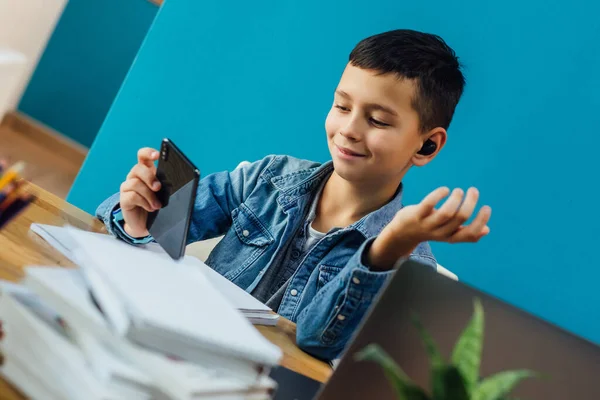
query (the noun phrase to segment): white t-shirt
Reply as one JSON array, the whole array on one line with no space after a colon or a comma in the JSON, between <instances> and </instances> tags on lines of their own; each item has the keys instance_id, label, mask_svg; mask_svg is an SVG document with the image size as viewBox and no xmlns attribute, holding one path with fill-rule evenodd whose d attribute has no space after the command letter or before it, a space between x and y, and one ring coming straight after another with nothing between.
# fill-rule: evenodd
<instances>
[{"instance_id":1,"label":"white t-shirt","mask_svg":"<svg viewBox=\"0 0 600 400\"><path fill-rule=\"evenodd\" d=\"M323 233L316 230L312 227L312 222L309 226L307 237L303 247L303 251L305 255L319 240L326 236L326 233Z\"/></svg>"}]
</instances>

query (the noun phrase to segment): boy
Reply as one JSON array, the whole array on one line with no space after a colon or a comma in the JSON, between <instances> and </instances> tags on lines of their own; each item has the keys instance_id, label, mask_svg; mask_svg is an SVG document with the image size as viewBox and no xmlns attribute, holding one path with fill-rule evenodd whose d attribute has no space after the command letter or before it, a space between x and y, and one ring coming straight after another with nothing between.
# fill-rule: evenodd
<instances>
[{"instance_id":1,"label":"boy","mask_svg":"<svg viewBox=\"0 0 600 400\"><path fill-rule=\"evenodd\" d=\"M297 344L306 351L326 361L337 357L400 258L413 257L435 267L436 262L426 241L475 242L489 233L490 207L482 207L470 225L464 225L474 212L478 198L478 191L472 187L465 193L457 188L440 208L435 209L436 204L449 195L449 188L440 188L432 192L419 204L401 208L402 179L411 166L423 166L429 163L445 145L449 125L465 84L456 55L440 37L408 30L397 30L366 38L355 47L339 83L325 125L332 161L323 165L286 156L272 156L230 172L217 173L204 178L199 185L188 240L192 242L225 235L207 259L207 264L287 318L297 323ZM138 160L117 194L106 200L97 211L111 233L132 244L146 243L151 240L146 229L147 213L160 208L155 193L160 187L155 175L158 152L148 148L138 151Z\"/></svg>"}]
</instances>

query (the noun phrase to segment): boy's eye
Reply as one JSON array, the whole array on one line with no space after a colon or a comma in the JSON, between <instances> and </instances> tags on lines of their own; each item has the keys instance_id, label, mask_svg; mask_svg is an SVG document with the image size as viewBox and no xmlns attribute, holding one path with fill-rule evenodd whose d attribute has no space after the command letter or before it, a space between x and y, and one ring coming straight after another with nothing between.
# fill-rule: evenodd
<instances>
[{"instance_id":1,"label":"boy's eye","mask_svg":"<svg viewBox=\"0 0 600 400\"><path fill-rule=\"evenodd\" d=\"M350 111L349 108L345 107L341 105L336 104L335 107L336 108L340 110L345 112Z\"/></svg>"},{"instance_id":2,"label":"boy's eye","mask_svg":"<svg viewBox=\"0 0 600 400\"><path fill-rule=\"evenodd\" d=\"M373 118L370 118L371 122L375 125L381 127L387 127L391 125L380 121Z\"/></svg>"}]
</instances>

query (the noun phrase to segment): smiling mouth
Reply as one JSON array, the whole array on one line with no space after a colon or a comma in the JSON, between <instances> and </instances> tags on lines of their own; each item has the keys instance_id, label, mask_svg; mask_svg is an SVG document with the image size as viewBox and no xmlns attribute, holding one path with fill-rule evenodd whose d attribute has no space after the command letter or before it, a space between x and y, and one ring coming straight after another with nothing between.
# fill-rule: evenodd
<instances>
[{"instance_id":1,"label":"smiling mouth","mask_svg":"<svg viewBox=\"0 0 600 400\"><path fill-rule=\"evenodd\" d=\"M363 154L358 153L346 148L341 147L337 145L336 146L337 148L340 152L341 153L347 156L360 157L365 157L365 155Z\"/></svg>"}]
</instances>

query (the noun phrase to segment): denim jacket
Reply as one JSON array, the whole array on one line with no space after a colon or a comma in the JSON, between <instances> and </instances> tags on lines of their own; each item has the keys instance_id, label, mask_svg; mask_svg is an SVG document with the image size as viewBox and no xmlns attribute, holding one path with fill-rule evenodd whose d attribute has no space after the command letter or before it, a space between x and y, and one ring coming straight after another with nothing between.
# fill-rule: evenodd
<instances>
[{"instance_id":1,"label":"denim jacket","mask_svg":"<svg viewBox=\"0 0 600 400\"><path fill-rule=\"evenodd\" d=\"M188 243L225 235L207 259L207 264L240 287L249 292L253 290L269 268L278 268L288 243L302 225L313 196L324 179L328 178L333 170L332 162L321 164L285 156L269 156L260 161L242 166L231 172L216 173L203 178L199 185L188 237ZM290 280L278 310L279 314L297 324L297 344L304 350L322 359L331 360L340 354L377 294L393 271L381 272L371 271L362 260L373 240L392 219L401 207L401 189L392 201L348 227L330 232L309 251ZM117 227L112 216L118 205L119 194L116 194L102 203L97 210L98 217L102 219L111 233L132 244L132 239ZM436 262L427 243L421 243L411 256L435 268Z\"/></svg>"}]
</instances>

